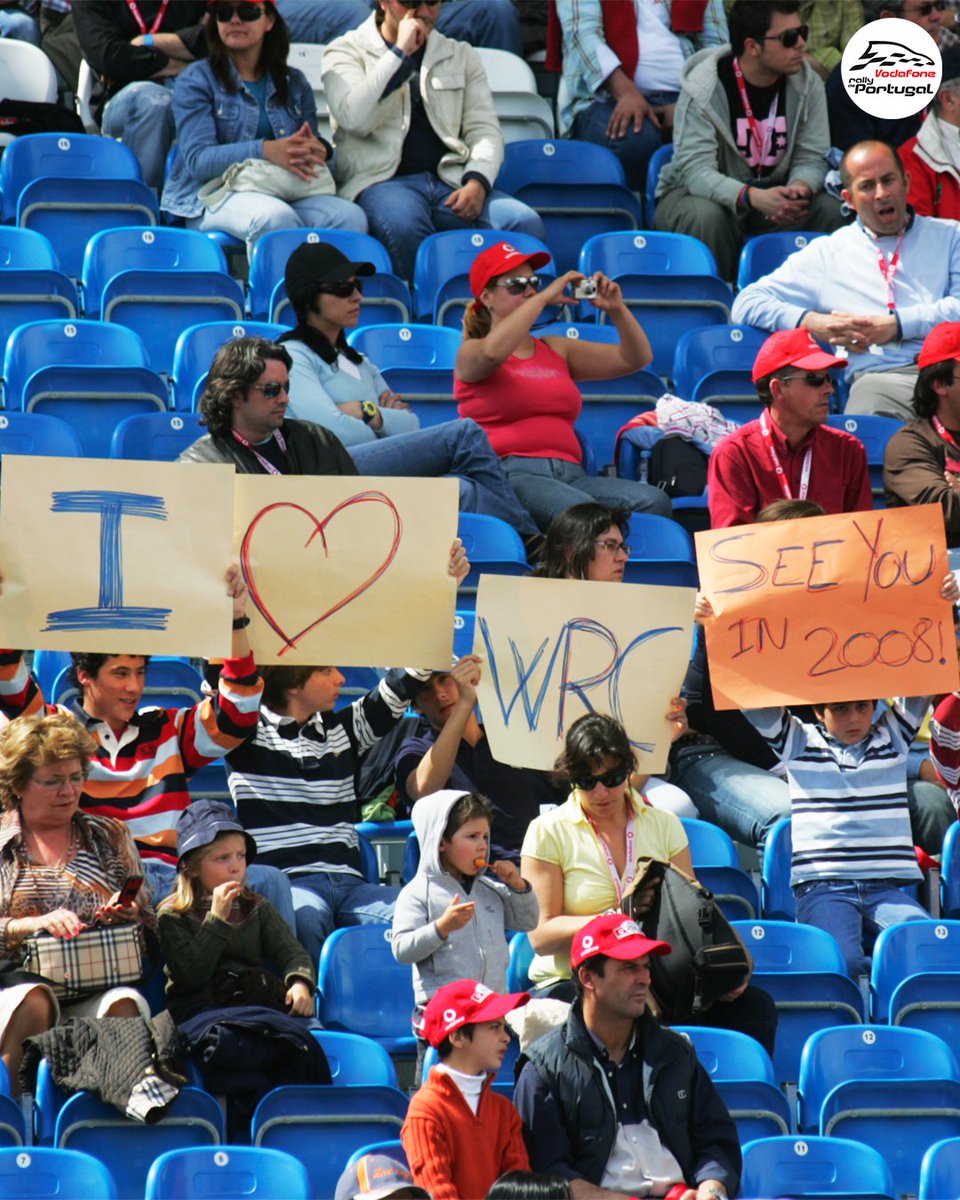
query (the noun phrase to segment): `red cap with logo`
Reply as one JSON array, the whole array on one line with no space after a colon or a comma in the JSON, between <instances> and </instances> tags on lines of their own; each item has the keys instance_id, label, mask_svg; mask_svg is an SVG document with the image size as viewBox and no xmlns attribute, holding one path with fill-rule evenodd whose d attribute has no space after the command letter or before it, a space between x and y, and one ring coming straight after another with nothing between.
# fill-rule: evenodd
<instances>
[{"instance_id":1,"label":"red cap with logo","mask_svg":"<svg viewBox=\"0 0 960 1200\"><path fill-rule=\"evenodd\" d=\"M574 970L586 960L597 955L628 961L652 954L665 955L672 952L672 947L668 942L647 938L635 921L621 913L608 913L597 917L584 926L574 938L571 949L571 965Z\"/></svg>"},{"instance_id":2,"label":"red cap with logo","mask_svg":"<svg viewBox=\"0 0 960 1200\"><path fill-rule=\"evenodd\" d=\"M952 360L960 360L960 322L944 322L934 327L924 340L918 358L919 368Z\"/></svg>"},{"instance_id":3,"label":"red cap with logo","mask_svg":"<svg viewBox=\"0 0 960 1200\"><path fill-rule=\"evenodd\" d=\"M550 255L543 251L527 253L515 248L507 242L501 242L489 247L477 256L472 265L470 273L470 284L473 295L479 301L483 290L489 285L490 281L500 275L506 274L521 264L528 262L535 271L549 264Z\"/></svg>"},{"instance_id":4,"label":"red cap with logo","mask_svg":"<svg viewBox=\"0 0 960 1200\"><path fill-rule=\"evenodd\" d=\"M846 361L828 353L821 348L806 329L800 327L775 333L764 342L757 355L752 372L752 378L754 382L788 365L804 370L825 370L830 368L846 366Z\"/></svg>"},{"instance_id":5,"label":"red cap with logo","mask_svg":"<svg viewBox=\"0 0 960 1200\"><path fill-rule=\"evenodd\" d=\"M441 987L428 1002L421 1023L421 1034L433 1046L437 1048L452 1031L464 1025L498 1020L511 1011L528 1003L530 998L529 993L501 994L495 992L476 980L464 979Z\"/></svg>"}]
</instances>

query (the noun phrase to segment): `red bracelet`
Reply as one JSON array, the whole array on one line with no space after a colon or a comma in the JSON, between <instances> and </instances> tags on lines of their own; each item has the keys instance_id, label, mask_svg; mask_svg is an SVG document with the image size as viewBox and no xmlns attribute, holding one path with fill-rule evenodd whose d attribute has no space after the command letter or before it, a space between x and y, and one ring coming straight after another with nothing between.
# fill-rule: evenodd
<instances>
[{"instance_id":1,"label":"red bracelet","mask_svg":"<svg viewBox=\"0 0 960 1200\"><path fill-rule=\"evenodd\" d=\"M682 1198L687 1192L689 1190L686 1184L677 1184L672 1187L665 1196L664 1200L682 1200Z\"/></svg>"}]
</instances>

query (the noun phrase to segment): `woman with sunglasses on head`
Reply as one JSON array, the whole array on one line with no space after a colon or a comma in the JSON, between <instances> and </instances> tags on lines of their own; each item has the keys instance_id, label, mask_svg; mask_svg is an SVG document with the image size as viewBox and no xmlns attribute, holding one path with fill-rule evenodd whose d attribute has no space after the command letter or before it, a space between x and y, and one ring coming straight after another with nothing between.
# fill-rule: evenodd
<instances>
[{"instance_id":1,"label":"woman with sunglasses on head","mask_svg":"<svg viewBox=\"0 0 960 1200\"><path fill-rule=\"evenodd\" d=\"M474 298L464 315L464 339L456 361L454 388L461 416L474 418L486 431L516 493L544 532L561 511L591 499L665 516L671 515L670 499L659 488L623 479L588 476L582 465L582 451L574 427L583 403L576 381L618 378L645 367L653 360L648 338L624 302L619 284L597 273L592 304L609 318L620 336L618 345L555 336L535 337L531 331L549 305L572 302L566 288L584 279L579 271L569 271L542 289L536 272L550 261L544 252L526 256L503 241L483 251L473 263L469 280Z\"/></svg>"},{"instance_id":2,"label":"woman with sunglasses on head","mask_svg":"<svg viewBox=\"0 0 960 1200\"><path fill-rule=\"evenodd\" d=\"M570 966L570 947L575 934L595 916L618 908L633 881L638 857L650 857L670 863L691 876L695 876L685 829L674 814L646 805L629 782L637 761L624 727L610 716L593 712L576 720L566 733L564 747L555 764L555 778L570 785L572 794L563 805L534 819L528 828L521 852L521 874L532 886L539 908L538 925L528 936L536 955L529 971L535 994L573 1002L575 995ZM677 1022L738 1029L758 1039L772 1055L777 1015L772 999L760 989L747 984L696 1017ZM653 904L653 892L646 899L647 909Z\"/></svg>"},{"instance_id":3,"label":"woman with sunglasses on head","mask_svg":"<svg viewBox=\"0 0 960 1200\"><path fill-rule=\"evenodd\" d=\"M315 103L311 86L302 72L288 66L289 39L287 29L272 0L211 0L206 36L209 59L192 64L179 77L174 92L173 105L179 152L163 191L161 207L185 220L189 228L225 231L246 241L248 250L261 235L272 230L301 227L331 227L367 232L366 217L357 206L332 194L314 193L289 201L280 198L278 190L289 195L283 181L310 183L326 172L331 147L318 136ZM213 187L230 168L250 160L261 160L289 175L264 172L263 190L230 190L229 180L204 204L198 193L207 183Z\"/></svg>"}]
</instances>

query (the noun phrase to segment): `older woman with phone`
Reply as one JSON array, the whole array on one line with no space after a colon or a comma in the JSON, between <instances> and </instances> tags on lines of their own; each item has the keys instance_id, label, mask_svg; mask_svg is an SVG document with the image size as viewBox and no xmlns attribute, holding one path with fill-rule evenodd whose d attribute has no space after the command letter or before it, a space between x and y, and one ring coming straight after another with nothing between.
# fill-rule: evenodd
<instances>
[{"instance_id":1,"label":"older woman with phone","mask_svg":"<svg viewBox=\"0 0 960 1200\"><path fill-rule=\"evenodd\" d=\"M484 250L473 262L469 280L474 299L467 308L463 323L464 339L456 360L454 390L461 417L473 418L486 432L517 495L544 532L557 515L573 505L593 499L632 510L671 516L671 502L662 490L640 482L588 475L582 466L582 450L574 428L583 403L577 382L618 378L646 367L654 358L646 335L625 303L619 284L599 273L589 281L579 271L569 271L542 288L537 272L550 261L543 251L527 256L504 241ZM531 330L548 307L574 300L565 289L578 283L581 295L609 318L620 336L617 345L556 336L535 337Z\"/></svg>"},{"instance_id":2,"label":"older woman with phone","mask_svg":"<svg viewBox=\"0 0 960 1200\"><path fill-rule=\"evenodd\" d=\"M81 723L68 713L59 713L37 717L20 717L0 731L0 930L5 960L23 961L29 939L39 934L68 940L88 927L138 922L155 927L155 917L141 885L131 897L134 883L142 877L142 864L124 822L83 812L78 808L95 742ZM121 1017L150 1016L146 1000L134 987L120 986L82 997L68 1004L59 1003L51 986L21 978L16 973L0 975L0 981L12 983L0 990L0 1057L7 1067L15 1090L24 1039L47 1030L65 1016Z\"/></svg>"}]
</instances>

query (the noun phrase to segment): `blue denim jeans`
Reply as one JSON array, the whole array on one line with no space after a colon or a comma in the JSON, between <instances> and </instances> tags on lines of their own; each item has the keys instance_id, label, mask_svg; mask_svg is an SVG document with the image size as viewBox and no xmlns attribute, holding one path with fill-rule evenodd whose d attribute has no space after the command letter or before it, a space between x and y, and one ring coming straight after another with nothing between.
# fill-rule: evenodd
<instances>
[{"instance_id":1,"label":"blue denim jeans","mask_svg":"<svg viewBox=\"0 0 960 1200\"><path fill-rule=\"evenodd\" d=\"M355 198L367 215L370 233L384 243L390 253L397 275L412 281L417 248L425 238L436 232L476 227L509 231L521 231L546 241L546 232L542 220L532 208L496 189L490 192L479 217L473 222L466 222L443 205L455 189L429 171L395 178L367 187Z\"/></svg>"},{"instance_id":2,"label":"blue denim jeans","mask_svg":"<svg viewBox=\"0 0 960 1200\"><path fill-rule=\"evenodd\" d=\"M118 139L132 150L139 162L144 182L159 192L163 185L166 157L176 137L176 131L172 108L173 78L162 82L147 80L129 83L106 103L102 117L102 131L104 135Z\"/></svg>"},{"instance_id":3,"label":"blue denim jeans","mask_svg":"<svg viewBox=\"0 0 960 1200\"><path fill-rule=\"evenodd\" d=\"M291 887L286 875L275 867L251 863L246 872L246 883L251 889L270 901L284 919L293 933L297 931ZM152 892L154 907L173 891L176 878L176 867L159 859L141 859L145 879Z\"/></svg>"},{"instance_id":4,"label":"blue denim jeans","mask_svg":"<svg viewBox=\"0 0 960 1200\"><path fill-rule=\"evenodd\" d=\"M15 40L22 40L36 46L40 45L40 33L38 20L25 12L11 9L0 10L0 38L7 38Z\"/></svg>"},{"instance_id":5,"label":"blue denim jeans","mask_svg":"<svg viewBox=\"0 0 960 1200\"><path fill-rule=\"evenodd\" d=\"M665 492L649 484L616 478L588 476L579 465L563 460L509 455L502 460L505 474L517 496L542 531L546 531L554 518L572 506L592 500L615 506L622 506L634 511L670 517L672 512L671 501Z\"/></svg>"},{"instance_id":6,"label":"blue denim jeans","mask_svg":"<svg viewBox=\"0 0 960 1200\"><path fill-rule=\"evenodd\" d=\"M795 888L797 920L824 929L837 940L846 960L848 973L854 978L869 971L868 963L863 951L864 934L868 936L871 943L882 929L907 920L929 919L929 913L916 901L890 881L822 881L803 884Z\"/></svg>"},{"instance_id":7,"label":"blue denim jeans","mask_svg":"<svg viewBox=\"0 0 960 1200\"><path fill-rule=\"evenodd\" d=\"M455 0L442 6L436 28L445 35L474 45L506 50L521 56L523 52L519 18L512 0ZM291 41L325 44L363 22L370 14L369 0L282 0L278 0L278 9L289 28Z\"/></svg>"},{"instance_id":8,"label":"blue denim jeans","mask_svg":"<svg viewBox=\"0 0 960 1200\"><path fill-rule=\"evenodd\" d=\"M325 938L337 927L367 924L392 924L395 903L400 888L370 883L355 875L332 872L317 872L294 877L291 884L296 915L296 930L298 939L316 964Z\"/></svg>"},{"instance_id":9,"label":"blue denim jeans","mask_svg":"<svg viewBox=\"0 0 960 1200\"><path fill-rule=\"evenodd\" d=\"M649 159L662 143L661 130L648 119L644 121L638 133L631 130L623 137L611 139L606 132L617 101L605 94L576 114L571 127L571 134L574 138L605 146L615 154L623 166L628 185L633 191L644 192ZM647 95L646 99L654 108L676 103L678 93L657 93Z\"/></svg>"},{"instance_id":10,"label":"blue denim jeans","mask_svg":"<svg viewBox=\"0 0 960 1200\"><path fill-rule=\"evenodd\" d=\"M461 484L460 509L497 517L509 523L524 537L536 535L537 527L517 497L483 429L473 419L461 419L420 430L350 447L349 452L361 474L390 476L459 477Z\"/></svg>"},{"instance_id":11,"label":"blue denim jeans","mask_svg":"<svg viewBox=\"0 0 960 1200\"><path fill-rule=\"evenodd\" d=\"M735 841L761 847L768 832L779 819L791 815L788 783L771 772L740 760L714 743L694 744L683 746L671 759L670 780L689 794L701 818L723 828Z\"/></svg>"}]
</instances>

